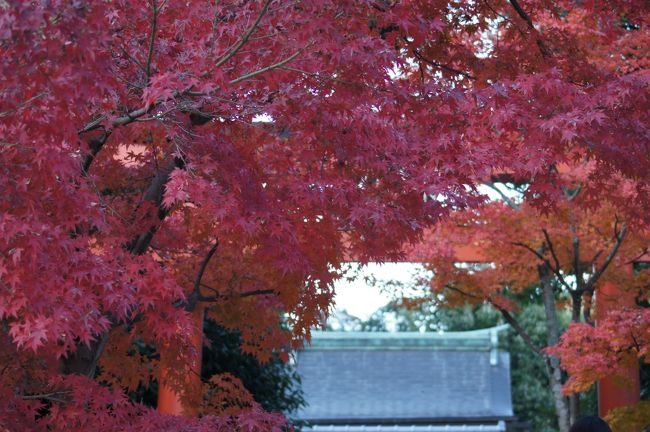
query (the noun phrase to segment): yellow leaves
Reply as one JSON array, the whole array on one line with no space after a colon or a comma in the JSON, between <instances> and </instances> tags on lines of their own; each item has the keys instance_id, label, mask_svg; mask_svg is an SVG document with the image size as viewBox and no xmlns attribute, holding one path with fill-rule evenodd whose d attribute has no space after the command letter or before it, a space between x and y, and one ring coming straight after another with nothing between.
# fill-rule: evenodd
<instances>
[{"instance_id":1,"label":"yellow leaves","mask_svg":"<svg viewBox=\"0 0 650 432\"><path fill-rule=\"evenodd\" d=\"M620 432L639 431L650 426L650 401L645 400L633 405L618 408L612 411L606 418L613 432Z\"/></svg>"}]
</instances>

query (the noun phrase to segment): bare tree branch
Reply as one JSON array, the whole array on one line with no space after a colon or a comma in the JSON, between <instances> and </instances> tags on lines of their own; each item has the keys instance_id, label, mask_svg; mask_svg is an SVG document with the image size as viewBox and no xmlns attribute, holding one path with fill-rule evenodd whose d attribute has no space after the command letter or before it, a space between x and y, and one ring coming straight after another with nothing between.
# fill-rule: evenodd
<instances>
[{"instance_id":1,"label":"bare tree branch","mask_svg":"<svg viewBox=\"0 0 650 432\"><path fill-rule=\"evenodd\" d=\"M267 12L270 4L273 0L267 0L254 23L242 37L239 43L234 47L223 57L216 63L215 67L219 67L236 55L239 50L244 46L252 34L258 26L263 17Z\"/></svg>"},{"instance_id":2,"label":"bare tree branch","mask_svg":"<svg viewBox=\"0 0 650 432\"><path fill-rule=\"evenodd\" d=\"M26 400L36 400L43 399L50 400L58 402L65 403L66 401L58 397L60 395L62 396L71 393L71 391L56 391L54 392L45 393L37 394L32 394L24 395L20 396L21 399Z\"/></svg>"},{"instance_id":3,"label":"bare tree branch","mask_svg":"<svg viewBox=\"0 0 650 432\"><path fill-rule=\"evenodd\" d=\"M158 17L159 10L158 7L158 0L151 0L152 10L152 16L151 31L150 40L147 58L146 67L146 71L147 79L151 78L151 65L153 57L155 46L155 41L157 29Z\"/></svg>"}]
</instances>

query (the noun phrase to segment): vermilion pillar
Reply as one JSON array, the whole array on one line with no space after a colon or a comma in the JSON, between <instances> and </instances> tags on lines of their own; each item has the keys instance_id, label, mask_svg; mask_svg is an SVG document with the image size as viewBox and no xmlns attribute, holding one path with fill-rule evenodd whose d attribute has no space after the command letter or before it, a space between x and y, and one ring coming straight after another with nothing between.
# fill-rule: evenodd
<instances>
[{"instance_id":1,"label":"vermilion pillar","mask_svg":"<svg viewBox=\"0 0 650 432\"><path fill-rule=\"evenodd\" d=\"M193 361L185 366L187 370L183 372L186 380L184 387L184 392L193 392L198 391L201 387L200 375L201 371L201 362L204 309L199 306L193 315L195 322L195 327L191 339L191 347L194 351ZM165 382L165 378L168 374L168 366L162 366L159 379L158 400L158 410L163 413L168 414L190 416L196 415L198 411L198 406L184 406L179 395L169 386ZM162 363L164 365L165 349L161 351Z\"/></svg>"},{"instance_id":2,"label":"vermilion pillar","mask_svg":"<svg viewBox=\"0 0 650 432\"><path fill-rule=\"evenodd\" d=\"M607 377L599 381L598 386L598 396L599 416L604 417L613 409L627 405L638 403L640 399L640 387L639 368L637 366L625 369L622 373L616 376ZM626 307L635 307L634 297L620 289L611 282L606 282L598 289L596 294L597 320L604 319L608 311L614 310Z\"/></svg>"}]
</instances>

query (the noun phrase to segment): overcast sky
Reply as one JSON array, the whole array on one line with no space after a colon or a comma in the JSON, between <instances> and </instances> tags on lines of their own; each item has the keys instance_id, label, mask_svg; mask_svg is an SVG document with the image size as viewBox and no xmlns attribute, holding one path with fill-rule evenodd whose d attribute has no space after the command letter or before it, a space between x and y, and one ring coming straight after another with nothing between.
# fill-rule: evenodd
<instances>
[{"instance_id":1,"label":"overcast sky","mask_svg":"<svg viewBox=\"0 0 650 432\"><path fill-rule=\"evenodd\" d=\"M364 320L370 317L371 314L381 307L387 304L393 298L388 294L383 292L377 287L368 285L363 277L371 276L379 281L386 282L394 280L404 283L408 283L412 278L412 273L422 266L421 265L412 263L386 263L382 264L370 263L359 273L357 278L351 282L344 280L339 280L335 285L336 294L335 301L335 311L340 311L344 310L353 315Z\"/></svg>"}]
</instances>

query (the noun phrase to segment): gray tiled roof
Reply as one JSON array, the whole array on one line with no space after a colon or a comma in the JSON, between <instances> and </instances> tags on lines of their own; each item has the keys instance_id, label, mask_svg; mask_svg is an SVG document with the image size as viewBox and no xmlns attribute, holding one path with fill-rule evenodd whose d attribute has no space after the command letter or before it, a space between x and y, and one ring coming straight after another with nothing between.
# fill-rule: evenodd
<instances>
[{"instance_id":1,"label":"gray tiled roof","mask_svg":"<svg viewBox=\"0 0 650 432\"><path fill-rule=\"evenodd\" d=\"M366 420L385 421L423 420L430 419L507 418L513 416L511 399L509 354L494 350L494 337L489 338L489 332L473 339L484 339L484 344L470 343L461 337L456 338L458 344L440 343L443 338L419 337L416 333L397 336L358 333L354 335L342 333L337 348L336 335L330 334L324 337L316 337L312 347L298 352L297 365L308 406L293 416L296 420L306 420L319 423L329 420L339 422L348 420L357 422ZM365 340L358 349L348 342L352 339ZM421 340L429 340L428 348Z\"/></svg>"},{"instance_id":2,"label":"gray tiled roof","mask_svg":"<svg viewBox=\"0 0 650 432\"><path fill-rule=\"evenodd\" d=\"M315 425L310 427L301 426L301 432L503 432L507 431L505 422L499 421L498 423L486 424L478 424L470 425L466 424L456 425L411 425L407 426L391 425L378 426L374 425L370 426L366 425Z\"/></svg>"}]
</instances>

